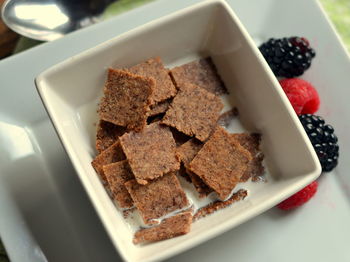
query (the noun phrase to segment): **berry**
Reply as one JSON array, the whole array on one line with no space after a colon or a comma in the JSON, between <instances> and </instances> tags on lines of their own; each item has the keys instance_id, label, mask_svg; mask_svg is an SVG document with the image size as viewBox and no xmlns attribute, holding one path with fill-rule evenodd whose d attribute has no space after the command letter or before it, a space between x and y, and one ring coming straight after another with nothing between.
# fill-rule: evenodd
<instances>
[{"instance_id":1,"label":"berry","mask_svg":"<svg viewBox=\"0 0 350 262\"><path fill-rule=\"evenodd\" d=\"M330 125L326 124L323 118L319 116L310 114L306 114L304 115L300 115L299 118L316 152L322 167L322 172L328 172L334 169L338 165L339 151L338 139L334 132L334 128Z\"/></svg>"},{"instance_id":2,"label":"berry","mask_svg":"<svg viewBox=\"0 0 350 262\"><path fill-rule=\"evenodd\" d=\"M283 210L288 210L293 209L300 206L304 204L310 199L314 196L317 191L318 185L318 183L319 182L315 181L310 184L301 190L279 204L278 203L277 207Z\"/></svg>"},{"instance_id":3,"label":"berry","mask_svg":"<svg viewBox=\"0 0 350 262\"><path fill-rule=\"evenodd\" d=\"M280 80L280 83L295 111L298 115L303 114L312 114L316 112L319 108L320 100L317 92L315 88L308 82L304 80L297 78L293 78L287 79Z\"/></svg>"},{"instance_id":4,"label":"berry","mask_svg":"<svg viewBox=\"0 0 350 262\"><path fill-rule=\"evenodd\" d=\"M272 38L268 40L268 41L262 44L259 48L264 57L272 70L276 76L289 78L299 76L303 74L305 70L311 66L311 62L315 55L315 51L310 47L309 42L306 38L294 37L287 38L276 39Z\"/></svg>"}]
</instances>

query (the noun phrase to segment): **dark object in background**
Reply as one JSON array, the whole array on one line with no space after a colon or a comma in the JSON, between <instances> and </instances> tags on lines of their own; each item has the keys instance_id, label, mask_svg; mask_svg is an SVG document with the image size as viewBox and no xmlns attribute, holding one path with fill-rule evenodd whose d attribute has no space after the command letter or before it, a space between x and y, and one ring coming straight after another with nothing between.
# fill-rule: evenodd
<instances>
[{"instance_id":1,"label":"dark object in background","mask_svg":"<svg viewBox=\"0 0 350 262\"><path fill-rule=\"evenodd\" d=\"M14 32L9 29L3 22L1 18L0 20L0 59L12 54L13 51L15 47L19 36ZM1 7L5 0L0 0L0 9Z\"/></svg>"},{"instance_id":2,"label":"dark object in background","mask_svg":"<svg viewBox=\"0 0 350 262\"><path fill-rule=\"evenodd\" d=\"M102 13L109 4L116 1L117 0L88 0L90 1L82 0L59 0L58 3L61 2L61 7L65 6L66 7L66 11L72 19L77 21L83 19L89 14L93 16L96 16Z\"/></svg>"}]
</instances>

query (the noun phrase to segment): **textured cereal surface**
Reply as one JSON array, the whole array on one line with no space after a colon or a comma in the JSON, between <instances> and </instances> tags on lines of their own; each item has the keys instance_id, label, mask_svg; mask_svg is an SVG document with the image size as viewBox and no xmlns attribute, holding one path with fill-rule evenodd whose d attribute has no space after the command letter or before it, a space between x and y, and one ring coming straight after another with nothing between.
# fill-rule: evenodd
<instances>
[{"instance_id":1,"label":"textured cereal surface","mask_svg":"<svg viewBox=\"0 0 350 262\"><path fill-rule=\"evenodd\" d=\"M231 196L228 200L224 201L216 201L205 206L201 208L197 211L193 217L194 221L204 217L213 213L218 210L225 208L229 206L235 202L242 200L248 195L247 191L243 189L241 189L236 193Z\"/></svg>"},{"instance_id":2,"label":"textured cereal surface","mask_svg":"<svg viewBox=\"0 0 350 262\"><path fill-rule=\"evenodd\" d=\"M189 203L185 193L181 187L177 177L172 173L170 173L149 183L146 185L142 185L133 180L126 182L125 185L131 196L134 202L134 203L143 219L146 224L153 224L156 222L151 220L153 220L161 217L171 212L187 207Z\"/></svg>"},{"instance_id":3,"label":"textured cereal surface","mask_svg":"<svg viewBox=\"0 0 350 262\"><path fill-rule=\"evenodd\" d=\"M219 114L223 107L223 105L219 97L210 93L202 88L189 84L185 84L180 87L179 92L173 100L162 121L162 123L173 127L189 136L194 136L201 141L205 141L213 130L219 117Z\"/></svg>"},{"instance_id":4,"label":"textured cereal surface","mask_svg":"<svg viewBox=\"0 0 350 262\"><path fill-rule=\"evenodd\" d=\"M148 112L148 116L153 116L164 113L167 111L171 102L170 100L166 100L161 102L160 102L150 107L150 111Z\"/></svg>"},{"instance_id":5,"label":"textured cereal surface","mask_svg":"<svg viewBox=\"0 0 350 262\"><path fill-rule=\"evenodd\" d=\"M156 226L149 228L142 229L136 232L134 236L133 243L136 244L148 242L154 242L172 238L182 235L186 234L190 232L192 221L192 216L191 212L184 212L166 219Z\"/></svg>"},{"instance_id":6,"label":"textured cereal surface","mask_svg":"<svg viewBox=\"0 0 350 262\"><path fill-rule=\"evenodd\" d=\"M241 182L245 182L250 179L248 178L253 178L253 179L264 174L264 167L262 164L264 157L260 150L261 135L259 134L239 133L241 134L232 134L232 135L240 144L242 146L247 150L249 151L253 158L248 165L247 170L246 170L241 178Z\"/></svg>"},{"instance_id":7,"label":"textured cereal surface","mask_svg":"<svg viewBox=\"0 0 350 262\"><path fill-rule=\"evenodd\" d=\"M200 150L203 146L203 143L194 138L192 138L180 146L176 148L176 154L181 161L187 169L188 164L190 163Z\"/></svg>"},{"instance_id":8,"label":"textured cereal surface","mask_svg":"<svg viewBox=\"0 0 350 262\"><path fill-rule=\"evenodd\" d=\"M189 170L197 175L210 187L216 191L221 200L225 200L228 198L247 168L249 162L252 158L249 152L245 149L226 131L222 127L218 127L207 142L204 145L189 165Z\"/></svg>"},{"instance_id":9,"label":"textured cereal surface","mask_svg":"<svg viewBox=\"0 0 350 262\"><path fill-rule=\"evenodd\" d=\"M188 141L179 147L177 149L177 155L184 165L185 168L187 168L189 164L194 158L203 146L203 143L194 138ZM186 172L188 175L195 188L199 194L200 197L204 197L206 196L213 191L213 190L206 185L203 181L202 179L192 172L188 170Z\"/></svg>"},{"instance_id":10,"label":"textured cereal surface","mask_svg":"<svg viewBox=\"0 0 350 262\"><path fill-rule=\"evenodd\" d=\"M151 104L155 104L159 102L163 101L171 97L175 96L177 91L169 75L168 70L164 66L162 61L160 57L156 57L134 66L126 70L132 73L138 75L146 77L153 77L156 83L154 92L151 98Z\"/></svg>"},{"instance_id":11,"label":"textured cereal surface","mask_svg":"<svg viewBox=\"0 0 350 262\"><path fill-rule=\"evenodd\" d=\"M147 184L148 181L160 177L169 172L178 170L180 168L180 164L175 154L176 152L176 146L171 132L169 128L160 124L158 121L147 126L140 132L131 132L125 134L119 138L124 152L127 158L132 171L133 172L138 183L143 184Z\"/></svg>"},{"instance_id":12,"label":"textured cereal surface","mask_svg":"<svg viewBox=\"0 0 350 262\"><path fill-rule=\"evenodd\" d=\"M198 86L216 95L221 95L227 92L223 82L218 74L215 66L210 58L205 58L207 59L202 59L191 62L187 64L176 67L171 70L171 74L177 86L177 87L181 88L185 83L190 83Z\"/></svg>"},{"instance_id":13,"label":"textured cereal surface","mask_svg":"<svg viewBox=\"0 0 350 262\"><path fill-rule=\"evenodd\" d=\"M127 160L123 160L118 162L106 165L103 166L103 170L105 175L108 182L109 188L112 193L113 199L118 203L119 207L124 208L130 208L133 206L133 202L129 193L126 188L124 184L128 181L135 178L132 173L128 164Z\"/></svg>"},{"instance_id":14,"label":"textured cereal surface","mask_svg":"<svg viewBox=\"0 0 350 262\"><path fill-rule=\"evenodd\" d=\"M111 123L101 120L100 120L97 127L96 140L96 150L100 153L106 149L113 144L117 140L119 136L123 135L126 131L126 127L117 126Z\"/></svg>"},{"instance_id":15,"label":"textured cereal surface","mask_svg":"<svg viewBox=\"0 0 350 262\"><path fill-rule=\"evenodd\" d=\"M125 126L129 129L141 130L146 125L147 115L151 101L151 95L153 94L155 87L155 81L152 79L139 76L121 70L109 69L108 74L108 78L104 90L104 95L101 100L99 107L99 115L102 120L121 126Z\"/></svg>"},{"instance_id":16,"label":"textured cereal surface","mask_svg":"<svg viewBox=\"0 0 350 262\"><path fill-rule=\"evenodd\" d=\"M125 156L121 147L118 139L117 141L105 150L95 157L95 158L91 163L95 170L100 176L102 180L106 183L107 181L105 175L103 171L103 166L112 163L120 161L125 159Z\"/></svg>"}]
</instances>

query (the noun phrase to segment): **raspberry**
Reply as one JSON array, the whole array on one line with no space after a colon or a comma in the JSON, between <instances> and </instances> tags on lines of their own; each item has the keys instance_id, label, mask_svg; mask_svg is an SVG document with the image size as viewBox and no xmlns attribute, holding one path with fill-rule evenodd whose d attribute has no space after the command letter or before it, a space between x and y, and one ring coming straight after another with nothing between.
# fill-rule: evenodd
<instances>
[{"instance_id":1,"label":"raspberry","mask_svg":"<svg viewBox=\"0 0 350 262\"><path fill-rule=\"evenodd\" d=\"M297 78L292 78L290 79L286 79L280 80L280 83L295 111L298 115L303 114L313 114L318 110L320 102L319 96L315 88L308 82L304 80Z\"/></svg>"},{"instance_id":2,"label":"raspberry","mask_svg":"<svg viewBox=\"0 0 350 262\"><path fill-rule=\"evenodd\" d=\"M315 181L310 184L301 190L279 204L276 206L280 209L284 210L288 210L293 209L300 206L304 204L310 199L314 196L317 191L318 185L317 181Z\"/></svg>"},{"instance_id":3,"label":"raspberry","mask_svg":"<svg viewBox=\"0 0 350 262\"><path fill-rule=\"evenodd\" d=\"M323 172L328 172L334 169L338 165L339 151L338 139L334 132L334 128L330 125L325 123L324 119L319 116L308 114L304 115L300 115L299 118L315 150L321 164Z\"/></svg>"},{"instance_id":4,"label":"raspberry","mask_svg":"<svg viewBox=\"0 0 350 262\"><path fill-rule=\"evenodd\" d=\"M264 57L272 70L276 76L285 77L289 78L299 76L303 74L311 65L311 61L315 56L315 51L310 47L309 42L306 38L301 37L290 37L288 38L274 39L272 38L266 42L262 44L259 48Z\"/></svg>"}]
</instances>

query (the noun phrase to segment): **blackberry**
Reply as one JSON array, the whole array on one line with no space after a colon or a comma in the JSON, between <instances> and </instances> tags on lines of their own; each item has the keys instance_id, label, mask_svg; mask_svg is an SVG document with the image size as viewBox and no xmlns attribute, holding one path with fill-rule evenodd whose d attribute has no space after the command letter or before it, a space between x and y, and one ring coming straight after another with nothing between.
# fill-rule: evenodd
<instances>
[{"instance_id":1,"label":"blackberry","mask_svg":"<svg viewBox=\"0 0 350 262\"><path fill-rule=\"evenodd\" d=\"M272 70L276 76L290 78L299 76L303 74L305 70L311 66L311 62L315 55L315 51L310 47L309 42L306 38L300 37L291 37L287 38L276 39L272 38L268 40L268 41L262 44L259 48L264 57Z\"/></svg>"},{"instance_id":2,"label":"blackberry","mask_svg":"<svg viewBox=\"0 0 350 262\"><path fill-rule=\"evenodd\" d=\"M334 132L334 128L330 125L326 124L323 118L319 116L310 114L306 114L304 115L300 115L299 118L317 154L322 167L322 172L328 172L337 166L338 162L339 154L339 150L338 139Z\"/></svg>"}]
</instances>

